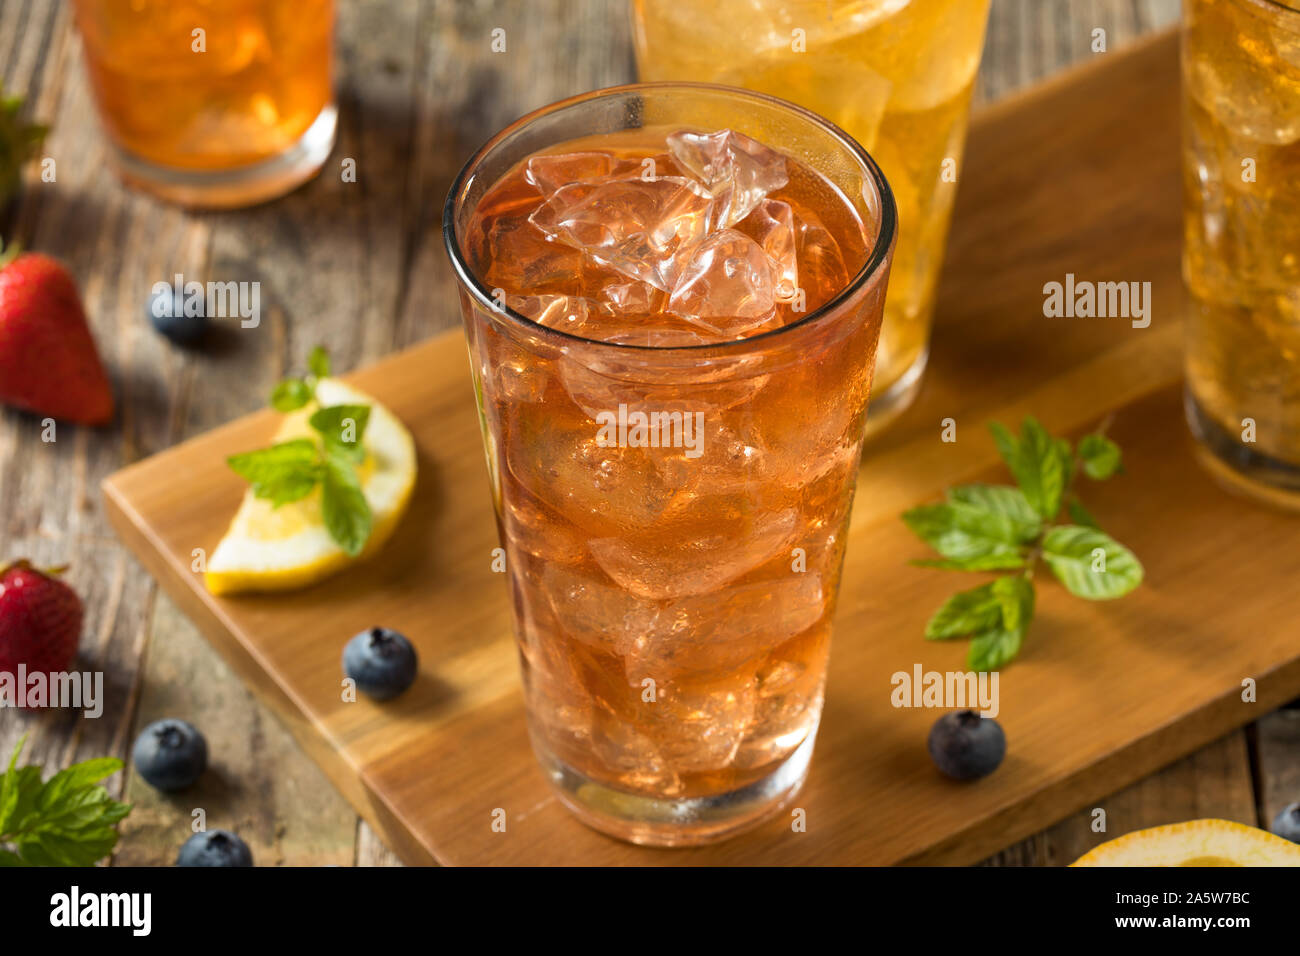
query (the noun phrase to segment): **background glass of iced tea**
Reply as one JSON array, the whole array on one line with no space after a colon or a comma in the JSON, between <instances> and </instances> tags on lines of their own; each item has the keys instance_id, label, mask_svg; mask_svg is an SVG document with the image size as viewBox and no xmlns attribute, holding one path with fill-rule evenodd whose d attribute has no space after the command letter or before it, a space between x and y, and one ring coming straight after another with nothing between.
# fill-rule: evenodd
<instances>
[{"instance_id":1,"label":"background glass of iced tea","mask_svg":"<svg viewBox=\"0 0 1300 956\"><path fill-rule=\"evenodd\" d=\"M935 294L963 150L970 100L984 39L990 0L706 0L633 0L640 79L714 82L747 88L792 100L835 122L861 143L880 165L896 196L900 226L876 368L870 430L878 430L914 399L927 360Z\"/></svg>"},{"instance_id":2,"label":"background glass of iced tea","mask_svg":"<svg viewBox=\"0 0 1300 956\"><path fill-rule=\"evenodd\" d=\"M752 825L786 804L804 780L821 711L829 640L897 216L885 180L863 149L827 122L789 103L727 87L655 84L597 91L530 114L500 133L470 160L447 197L443 236L456 271L510 590L533 748L560 797L583 821L610 834L650 845L684 845L716 839ZM669 312L666 293L627 277L644 261L633 254L614 272L588 253L549 239L530 219L546 196L596 242L629 235L624 252L687 235L699 215L727 219L712 198L705 203L665 148L668 133L730 129L782 153L788 179L734 229L761 230L771 247L797 248L797 287L807 292L807 311L746 312L754 300L732 285L754 275L738 246L757 254L750 240L728 233L728 253L702 258L700 234L681 247L692 263L712 262L709 291L684 310L763 326L727 339ZM698 448L616 441L599 426L620 412L691 416ZM588 193L589 185L559 187L603 169L620 183ZM658 192L634 180L647 171Z\"/></svg>"},{"instance_id":3,"label":"background glass of iced tea","mask_svg":"<svg viewBox=\"0 0 1300 956\"><path fill-rule=\"evenodd\" d=\"M173 201L201 207L234 207L263 201L287 192L316 174L334 144L336 120L332 83L334 0L75 0L91 84L116 167L129 183Z\"/></svg>"},{"instance_id":4,"label":"background glass of iced tea","mask_svg":"<svg viewBox=\"0 0 1300 956\"><path fill-rule=\"evenodd\" d=\"M1193 303L1188 325L1186 409L1191 428L1211 455L1202 456L1216 472L1237 486L1283 505L1300 506L1300 0L1185 0L1182 45L1184 101L1184 277Z\"/></svg>"}]
</instances>

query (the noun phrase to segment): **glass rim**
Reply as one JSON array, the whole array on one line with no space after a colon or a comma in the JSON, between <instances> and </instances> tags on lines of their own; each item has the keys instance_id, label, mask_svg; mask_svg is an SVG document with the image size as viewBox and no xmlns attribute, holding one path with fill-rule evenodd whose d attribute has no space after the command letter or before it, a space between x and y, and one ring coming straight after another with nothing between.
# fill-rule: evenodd
<instances>
[{"instance_id":1,"label":"glass rim","mask_svg":"<svg viewBox=\"0 0 1300 956\"><path fill-rule=\"evenodd\" d=\"M529 333L589 347L645 354L680 353L740 353L794 330L806 328L833 313L876 278L886 264L897 233L898 217L893 193L882 171L864 147L835 123L802 106L774 96L720 84L669 81L615 85L572 96L530 111L501 129L470 156L453 181L443 208L443 242L461 287L492 314L519 326ZM719 93L779 108L799 116L824 130L863 166L876 189L880 208L880 222L873 245L860 270L823 304L795 322L748 337L720 342L666 346L619 343L588 338L540 324L503 304L499 306L464 258L456 234L457 201L466 183L483 159L503 140L539 118L598 99L640 92L646 90L674 90Z\"/></svg>"}]
</instances>

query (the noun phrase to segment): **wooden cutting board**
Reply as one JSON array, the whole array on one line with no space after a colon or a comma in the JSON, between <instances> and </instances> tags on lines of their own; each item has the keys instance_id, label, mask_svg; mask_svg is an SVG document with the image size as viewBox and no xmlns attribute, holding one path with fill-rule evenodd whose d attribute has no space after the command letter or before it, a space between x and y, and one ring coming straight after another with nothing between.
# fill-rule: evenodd
<instances>
[{"instance_id":1,"label":"wooden cutting board","mask_svg":"<svg viewBox=\"0 0 1300 956\"><path fill-rule=\"evenodd\" d=\"M823 722L807 787L796 803L806 812L807 832L793 833L786 817L716 847L672 851L635 848L584 829L553 799L528 748L504 578L489 570L495 530L462 336L445 335L349 376L409 423L420 452L420 478L410 516L378 558L325 584L286 596L213 599L191 569L194 549L213 550L244 489L222 458L268 440L278 416L255 414L121 470L103 485L110 516L126 543L293 732L354 805L410 864L860 864L972 862L1088 805L1300 693L1300 520L1231 496L1198 467L1181 413L1181 314L1177 44L1170 34L1071 73L982 113L971 131L942 290L930 369L917 405L867 448L855 504ZM1001 715L1010 754L995 775L972 785L949 783L931 765L924 742L936 712L890 706L893 672L961 670L965 643L926 643L920 636L929 613L971 577L915 568L907 560L927 553L897 519L901 511L965 480L1007 480L984 425L991 417L1014 423L1030 412L1056 431L1078 433L1113 412L1112 434L1125 450L1127 474L1085 492L1101 524L1143 558L1146 584L1123 601L1091 605L1042 580L1038 616L1021 659L1001 675ZM422 674L412 690L391 704L341 702L339 656L347 637L375 623L398 628L418 644ZM1152 282L1152 323L1137 330L1125 319L1050 319L1043 316L1043 285L1071 273L1081 280ZM957 442L939 440L945 418L956 420ZM1255 703L1240 700L1245 678L1258 682ZM491 827L496 809L506 811L505 833Z\"/></svg>"}]
</instances>

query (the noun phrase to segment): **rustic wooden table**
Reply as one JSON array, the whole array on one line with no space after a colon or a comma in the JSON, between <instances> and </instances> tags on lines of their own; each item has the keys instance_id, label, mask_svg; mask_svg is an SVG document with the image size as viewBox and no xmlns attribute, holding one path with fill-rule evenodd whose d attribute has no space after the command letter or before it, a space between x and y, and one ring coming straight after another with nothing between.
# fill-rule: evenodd
<instances>
[{"instance_id":1,"label":"rustic wooden table","mask_svg":"<svg viewBox=\"0 0 1300 956\"><path fill-rule=\"evenodd\" d=\"M202 796L209 821L241 832L261 865L393 864L397 861L112 536L99 503L98 484L104 474L261 405L268 388L316 342L327 345L344 371L457 323L455 292L438 233L441 204L452 177L474 146L521 113L568 94L630 80L634 69L624 0L371 0L340 3L338 36L341 137L324 176L282 201L238 213L191 214L124 190L107 169L68 4L49 0L0 0L0 77L7 92L27 95L32 115L53 125L44 152L56 160L56 183L29 177L25 193L0 219L0 235L66 260L77 276L121 404L116 424L103 430L62 428L55 443L43 443L35 417L0 412L0 555L71 564L70 581L84 598L87 614L79 667L105 672L104 716L89 720L77 713L0 711L0 754L29 733L28 757L51 769L102 753L126 757L138 728L163 715L183 716L203 728L215 759ZM1300 787L1300 711L1283 709L1107 799L1106 806L1143 826L1210 815L1264 825ZM977 100L987 102L1093 54L1092 30L1105 29L1108 50L1177 19L1178 0L994 0ZM144 315L149 288L175 274L262 282L263 322L200 354L177 351L153 332ZM113 862L120 865L169 864L188 833L193 800L162 797L127 770L111 783L134 807ZM999 853L992 864L1060 864L1092 845L1087 811ZM336 170L343 157L356 159L357 183L342 183ZM507 53L490 52L489 30L507 29Z\"/></svg>"}]
</instances>

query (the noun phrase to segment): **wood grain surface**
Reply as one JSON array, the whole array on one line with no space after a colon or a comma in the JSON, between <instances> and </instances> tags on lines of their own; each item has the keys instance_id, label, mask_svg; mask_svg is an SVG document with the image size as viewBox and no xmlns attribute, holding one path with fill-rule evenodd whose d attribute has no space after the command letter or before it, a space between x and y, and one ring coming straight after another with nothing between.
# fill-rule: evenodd
<instances>
[{"instance_id":1,"label":"wood grain surface","mask_svg":"<svg viewBox=\"0 0 1300 956\"><path fill-rule=\"evenodd\" d=\"M935 335L933 370L916 405L865 453L850 531L825 712L810 780L797 801L809 828L795 834L782 818L719 846L670 853L629 847L587 831L560 806L531 762L503 579L489 570L496 537L458 331L356 373L355 383L391 407L414 431L422 472L412 511L379 557L324 586L274 598L211 599L190 565L193 548L212 549L244 488L240 479L210 463L267 440L279 416L260 412L117 473L106 484L111 516L132 548L255 690L276 709L344 793L410 862L542 864L731 863L969 863L1108 794L1300 693L1300 649L1294 627L1300 600L1286 585L1300 573L1300 517L1286 517L1224 493L1197 465L1181 417L1181 313L1177 42L1167 34L1133 52L1096 63L984 112L973 129ZM953 588L951 575L905 567L905 559L922 553L898 519L899 510L932 499L947 485L1002 476L985 419L1015 420L1031 409L1054 431L1080 431L1112 415L1111 433L1126 451L1127 475L1086 492L1090 508L1145 560L1148 583L1122 602L1089 605L1045 584L1028 646L1002 679L1000 720L1013 744L1006 767L977 786L958 786L936 774L922 745L934 712L892 708L889 675L914 669L960 670L964 647L920 641L925 619ZM423 662L421 682L393 705L342 702L337 650L347 635L380 620L413 637ZM1042 314L1042 283L1067 272L1109 280L1133 276L1152 283L1151 327L1135 329L1127 319L1047 319ZM1206 764L1231 771L1242 749L1230 747ZM1069 128L1048 139L1037 132L1058 116L1071 116ZM1225 813L1254 809L1237 794L1224 794ZM1108 829L1127 822L1122 804L1106 809ZM942 420L956 421L957 443L939 440ZM1258 700L1241 699L1244 678L1258 682ZM498 807L510 821L504 835L490 825Z\"/></svg>"},{"instance_id":2,"label":"wood grain surface","mask_svg":"<svg viewBox=\"0 0 1300 956\"><path fill-rule=\"evenodd\" d=\"M391 863L393 858L149 578L111 537L94 489L115 468L258 407L271 383L314 341L329 344L341 368L355 367L457 322L450 277L436 240L437 209L453 172L479 141L520 113L561 96L631 78L632 66L625 11L621 2L400 0L341 4L338 43L342 130L334 158L355 157L363 174L351 191L327 177L264 209L195 216L126 191L108 174L68 4L50 0L0 0L0 75L7 91L26 94L31 115L55 126L45 151L58 162L59 181L50 185L29 174L25 195L0 216L0 234L68 260L77 276L123 408L112 430L62 429L57 444L42 443L35 419L13 412L0 413L0 551L74 565L70 577L88 606L80 665L106 672L106 716L91 722L69 713L0 714L0 750L30 733L29 754L51 769L103 752L124 756L142 722L164 712L185 715L205 728L227 787L201 798L219 808L212 817L242 826L261 862ZM977 99L985 103L1088 57L1092 29L1106 29L1110 52L1177 17L1178 0L994 0ZM1165 821L1161 801L1171 788L1237 793L1238 819L1266 820L1296 787L1295 713L1282 712L1216 746L1248 755L1221 772L1187 760L1124 791L1124 829ZM142 315L149 285L177 271L212 279L257 279L277 293L261 330L229 336L219 349L197 354L175 351L153 335ZM128 773L112 782L138 805L126 824L118 860L167 864L187 831L190 809L160 796ZM991 863L1061 862L1092 837L1081 814L996 857ZM520 27L505 58L489 53L486 32L493 26ZM1261 793L1255 794L1248 766L1257 766Z\"/></svg>"}]
</instances>

